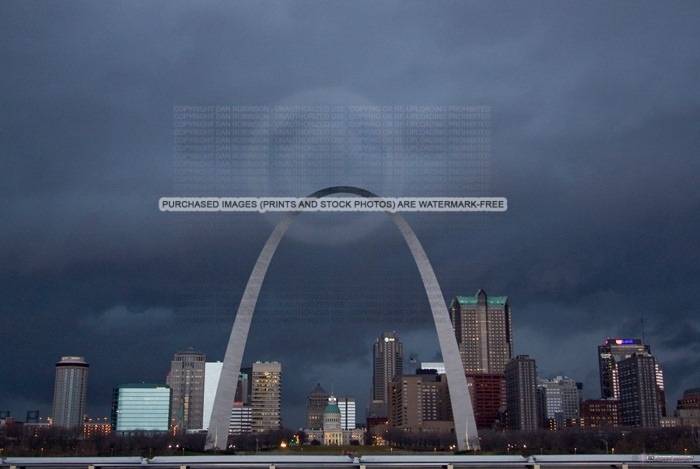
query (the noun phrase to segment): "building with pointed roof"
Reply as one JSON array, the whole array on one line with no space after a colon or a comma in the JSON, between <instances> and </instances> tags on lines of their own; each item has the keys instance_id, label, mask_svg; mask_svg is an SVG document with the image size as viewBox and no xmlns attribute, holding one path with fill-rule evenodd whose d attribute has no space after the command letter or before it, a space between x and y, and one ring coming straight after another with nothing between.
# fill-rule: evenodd
<instances>
[{"instance_id":1,"label":"building with pointed roof","mask_svg":"<svg viewBox=\"0 0 700 469\"><path fill-rule=\"evenodd\" d=\"M507 296L489 297L484 290L480 289L475 296L456 296L451 303L450 314L464 368L465 373L503 373L507 364L512 357L513 347L511 309Z\"/></svg>"},{"instance_id":2,"label":"building with pointed roof","mask_svg":"<svg viewBox=\"0 0 700 469\"><path fill-rule=\"evenodd\" d=\"M306 420L306 429L319 430L323 428L323 417L324 411L329 399L330 395L318 382L316 386L311 392L308 397Z\"/></svg>"}]
</instances>

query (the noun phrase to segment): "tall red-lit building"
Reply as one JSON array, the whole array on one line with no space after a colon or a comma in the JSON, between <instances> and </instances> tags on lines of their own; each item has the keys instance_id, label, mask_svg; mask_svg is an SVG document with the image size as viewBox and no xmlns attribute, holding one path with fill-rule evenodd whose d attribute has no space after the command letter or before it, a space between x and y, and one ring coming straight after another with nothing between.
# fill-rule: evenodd
<instances>
[{"instance_id":1,"label":"tall red-lit building","mask_svg":"<svg viewBox=\"0 0 700 469\"><path fill-rule=\"evenodd\" d=\"M467 374L467 378L472 400L477 429L490 429L499 428L504 424L503 417L506 408L505 377L504 373L474 373Z\"/></svg>"}]
</instances>

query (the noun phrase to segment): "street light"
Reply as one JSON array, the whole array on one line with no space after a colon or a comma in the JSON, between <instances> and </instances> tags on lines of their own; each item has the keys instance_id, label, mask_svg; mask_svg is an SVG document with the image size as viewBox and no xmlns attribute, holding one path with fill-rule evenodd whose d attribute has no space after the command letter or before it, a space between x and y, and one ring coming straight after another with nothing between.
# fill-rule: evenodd
<instances>
[{"instance_id":1,"label":"street light","mask_svg":"<svg viewBox=\"0 0 700 469\"><path fill-rule=\"evenodd\" d=\"M606 454L609 454L609 448L607 440L603 439L599 439L599 441L603 442L605 445L606 450Z\"/></svg>"}]
</instances>

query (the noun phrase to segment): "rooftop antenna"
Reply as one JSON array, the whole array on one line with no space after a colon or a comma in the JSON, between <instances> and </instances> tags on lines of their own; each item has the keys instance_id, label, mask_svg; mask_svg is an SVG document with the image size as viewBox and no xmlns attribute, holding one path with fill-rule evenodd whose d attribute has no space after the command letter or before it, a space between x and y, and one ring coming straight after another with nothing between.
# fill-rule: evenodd
<instances>
[{"instance_id":1,"label":"rooftop antenna","mask_svg":"<svg viewBox=\"0 0 700 469\"><path fill-rule=\"evenodd\" d=\"M642 343L645 344L646 344L645 337L644 320L642 315L641 320L641 325L642 339Z\"/></svg>"}]
</instances>

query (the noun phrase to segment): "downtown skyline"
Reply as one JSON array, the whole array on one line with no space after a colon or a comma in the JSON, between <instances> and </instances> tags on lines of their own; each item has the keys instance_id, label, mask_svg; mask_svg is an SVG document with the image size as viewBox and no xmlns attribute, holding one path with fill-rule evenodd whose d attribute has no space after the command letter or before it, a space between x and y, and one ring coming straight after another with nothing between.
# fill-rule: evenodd
<instances>
[{"instance_id":1,"label":"downtown skyline","mask_svg":"<svg viewBox=\"0 0 700 469\"><path fill-rule=\"evenodd\" d=\"M202 382L199 384L204 384L204 363L217 366L219 370L221 362L207 361L204 353L191 347L189 347L179 352L175 353L172 363L173 368L166 375L161 381L153 381L151 385L160 386L166 385L171 387L174 381L173 372L175 365L184 359L181 357L188 357L191 355L201 361L201 375L198 379ZM302 420L298 422L295 421L290 424L287 417L291 414L298 420L298 417L292 409L303 407L306 413L306 408L307 400L301 403L297 402L290 402L284 395L283 391L281 400L282 422L283 426L287 428L298 429L305 428L304 424L307 418L306 414L302 415ZM606 390L602 379L603 375L607 376L606 372L607 368L599 364L598 374L601 381L595 389L583 389L582 396L584 400L605 398ZM397 375L413 376L417 369L421 368L421 362L416 360L413 356L402 356L400 361L403 366L403 372ZM382 332L376 340L370 353L373 356L377 354L377 345L388 337L393 339L396 338L400 348L403 349L404 343L400 342L396 331ZM358 402L359 423L364 423L365 408L372 402L372 393L368 396L361 396L357 397L353 396ZM641 344L640 340L626 339L619 338L615 339L605 339L604 344L597 347L599 355L601 349L609 343L628 344L634 343ZM327 376L319 377L319 382L331 382L335 388L336 379L341 373L336 371L335 373ZM171 408L172 416L171 420L177 428L181 425L177 418L178 410L177 412L178 404L174 404ZM88 366L85 362L84 357L67 357L62 357L62 361L57 364L57 370L63 362L70 363L69 359L79 359L83 360L83 365ZM672 416L676 407L676 402L667 402L664 408L668 407L668 416ZM372 367L366 371L365 381L369 381L370 385L374 382ZM534 378L545 380L550 379L555 377L543 375L538 370ZM13 418L22 420L23 411L19 413L12 412ZM101 415L91 414L85 414L86 417L92 418L101 418ZM89 403L90 392L85 393L85 386L83 383L83 398L84 400L87 393ZM474 297L475 299L484 294L483 290L479 290ZM577 382L577 377L568 375L565 377ZM42 420L46 420L47 415L40 412L40 416ZM199 391L194 391L195 395L199 392L204 396L204 390L199 388ZM125 382L113 387L128 386ZM178 403L180 398L174 397L173 403ZM386 412L386 402L381 402L383 408ZM339 394L344 395L348 394L341 389ZM173 394L177 393L177 386L172 390ZM529 357L534 364L536 357ZM195 425L189 428L203 428ZM92 396L94 400L99 398L99 396ZM646 344L646 350L649 350L649 344ZM260 365L259 361L252 366ZM465 296L459 296L464 301ZM56 398L54 398L54 407L56 404ZM250 371L253 368L245 368ZM37 409L26 409L32 411ZM58 373L56 379L58 383ZM211 407L212 402L208 403ZM200 419L201 417L201 408L200 410ZM369 390L373 389L372 385Z\"/></svg>"},{"instance_id":2,"label":"downtown skyline","mask_svg":"<svg viewBox=\"0 0 700 469\"><path fill-rule=\"evenodd\" d=\"M5 66L0 77L0 303L1 360L0 407L21 418L28 409L51 413L56 362L63 356L83 356L90 365L87 413L107 416L112 388L125 382L162 382L174 352L192 345L213 360L222 360L234 316L255 260L281 213L160 213L158 199L188 195L177 181L180 159L174 150L175 108L187 105L271 106L289 104L408 106L489 105L491 135L487 171L472 180L448 170L460 158L378 151L354 159L335 148L329 158L305 155L289 158L276 146L262 157L231 168L230 180L205 195L216 197L302 197L331 185L354 185L387 197L506 196L509 210L501 213L405 213L432 264L447 307L454 297L479 291L508 296L512 304L513 354L534 357L541 376L565 375L584 383L584 396L599 395L597 347L608 338L645 338L663 370L670 410L684 390L700 386L700 322L695 292L700 291L700 193L696 180L700 170L700 90L696 85L700 62L697 28L700 6L694 2L468 2L432 4L417 2L209 2L199 5L174 2L50 3L11 0L0 3L0 58ZM242 363L276 360L284 364L283 399L299 404L285 411L284 421L302 422L306 394L327 375L362 408L371 387L371 347L380 332L396 329L405 345L404 356L439 362L439 349L421 279L402 237L383 213L303 213L280 245L263 284ZM288 162L346 162L342 172L291 171ZM401 174L384 171L398 161L405 165Z\"/></svg>"}]
</instances>

